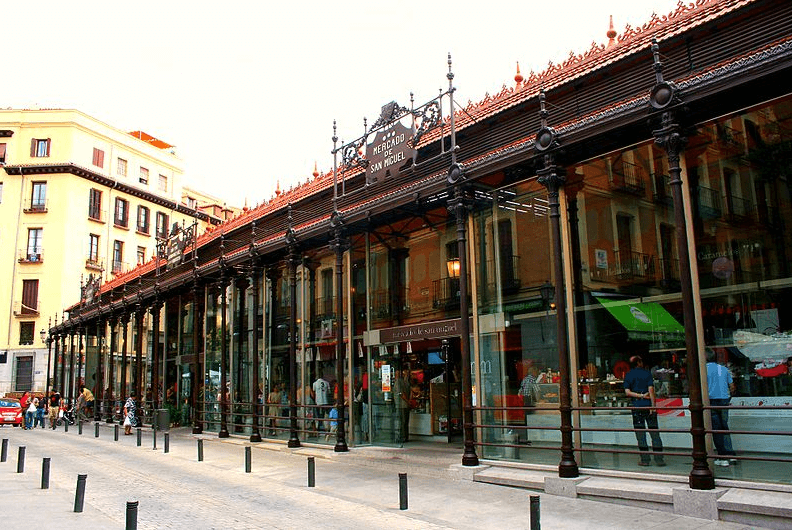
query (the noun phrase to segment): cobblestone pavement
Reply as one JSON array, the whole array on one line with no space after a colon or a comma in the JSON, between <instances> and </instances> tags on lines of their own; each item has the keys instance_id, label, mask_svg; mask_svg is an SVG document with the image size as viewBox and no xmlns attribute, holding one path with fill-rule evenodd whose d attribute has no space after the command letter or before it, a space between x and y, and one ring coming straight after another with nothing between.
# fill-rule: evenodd
<instances>
[{"instance_id":1,"label":"cobblestone pavement","mask_svg":"<svg viewBox=\"0 0 792 530\"><path fill-rule=\"evenodd\" d=\"M355 465L355 451L340 456L327 449L316 449L316 488L307 488L307 450L290 450L278 443L249 444L244 438L217 439L216 435L204 435L204 462L197 462L197 439L186 430L174 430L170 435L169 454L163 451L164 438L159 433L157 450L153 449L152 433L145 429L141 446L136 446L136 436L121 436L116 443L111 425L100 425L100 437L95 439L93 424L88 424L80 436L74 426L69 432L40 429L29 431L8 427L0 427L0 438L8 438L8 461L0 464L0 497L5 528L50 529L124 529L126 501L139 501L138 529L295 529L309 525L326 529L368 528L385 529L529 529L529 491L449 478L443 471L447 464L439 461L434 474L430 464L419 473L408 473L409 510L399 510L398 474L392 466ZM541 494L541 529L592 529L735 530L749 528L744 525L709 521L645 509ZM77 474L87 474L84 512L73 512ZM43 457L51 458L50 489L40 490ZM26 446L25 471L17 474L18 447ZM245 473L245 446L251 445L252 473Z\"/></svg>"}]
</instances>

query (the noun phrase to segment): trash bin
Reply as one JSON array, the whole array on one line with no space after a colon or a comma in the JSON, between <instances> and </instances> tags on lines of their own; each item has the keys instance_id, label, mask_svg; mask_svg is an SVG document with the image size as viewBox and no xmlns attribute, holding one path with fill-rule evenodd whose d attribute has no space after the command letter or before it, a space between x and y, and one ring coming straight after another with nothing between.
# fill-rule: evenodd
<instances>
[{"instance_id":1,"label":"trash bin","mask_svg":"<svg viewBox=\"0 0 792 530\"><path fill-rule=\"evenodd\" d=\"M170 424L170 414L168 409L156 409L155 414L153 425L156 430L163 431L168 431Z\"/></svg>"},{"instance_id":2,"label":"trash bin","mask_svg":"<svg viewBox=\"0 0 792 530\"><path fill-rule=\"evenodd\" d=\"M509 428L503 435L503 444L517 445L519 442L519 434L513 430ZM519 447L504 447L504 458L511 460L519 460Z\"/></svg>"}]
</instances>

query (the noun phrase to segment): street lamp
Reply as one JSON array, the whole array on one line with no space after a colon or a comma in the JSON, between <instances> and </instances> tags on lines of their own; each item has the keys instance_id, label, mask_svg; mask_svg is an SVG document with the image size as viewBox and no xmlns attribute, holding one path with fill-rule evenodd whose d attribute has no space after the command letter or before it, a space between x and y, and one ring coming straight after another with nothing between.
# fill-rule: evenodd
<instances>
[{"instance_id":1,"label":"street lamp","mask_svg":"<svg viewBox=\"0 0 792 530\"><path fill-rule=\"evenodd\" d=\"M548 281L543 284L539 289L541 298L545 305L545 308L549 306L550 310L555 308L555 304L551 302L555 289L553 285Z\"/></svg>"},{"instance_id":2,"label":"street lamp","mask_svg":"<svg viewBox=\"0 0 792 530\"><path fill-rule=\"evenodd\" d=\"M45 343L46 343L47 337L47 331L44 329L43 328L40 332L40 337L42 342Z\"/></svg>"},{"instance_id":3,"label":"street lamp","mask_svg":"<svg viewBox=\"0 0 792 530\"><path fill-rule=\"evenodd\" d=\"M458 278L460 274L460 262L459 258L450 258L447 262L447 266L448 276L452 278Z\"/></svg>"}]
</instances>

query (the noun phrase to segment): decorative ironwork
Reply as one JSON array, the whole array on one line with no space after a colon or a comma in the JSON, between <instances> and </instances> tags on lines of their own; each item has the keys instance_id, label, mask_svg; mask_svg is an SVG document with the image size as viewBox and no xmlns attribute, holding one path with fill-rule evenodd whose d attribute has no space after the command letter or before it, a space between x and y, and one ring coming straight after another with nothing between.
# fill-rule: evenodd
<instances>
[{"instance_id":1,"label":"decorative ironwork","mask_svg":"<svg viewBox=\"0 0 792 530\"><path fill-rule=\"evenodd\" d=\"M408 108L401 106L400 107L396 101L392 101L382 106L380 116L374 123L371 128L372 132L400 119L411 112Z\"/></svg>"},{"instance_id":2,"label":"decorative ironwork","mask_svg":"<svg viewBox=\"0 0 792 530\"><path fill-rule=\"evenodd\" d=\"M414 132L413 137L410 141L413 148L417 148L422 137L441 123L442 117L440 98L436 98L429 102L423 106L413 110L412 113L414 120Z\"/></svg>"}]
</instances>

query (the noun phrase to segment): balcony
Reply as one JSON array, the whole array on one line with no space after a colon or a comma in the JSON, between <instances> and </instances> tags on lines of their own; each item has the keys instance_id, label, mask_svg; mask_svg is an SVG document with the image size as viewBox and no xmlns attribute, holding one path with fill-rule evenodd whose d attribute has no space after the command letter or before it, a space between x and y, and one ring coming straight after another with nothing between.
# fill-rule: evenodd
<instances>
[{"instance_id":1,"label":"balcony","mask_svg":"<svg viewBox=\"0 0 792 530\"><path fill-rule=\"evenodd\" d=\"M409 288L404 288L402 293L394 292L386 289L374 291L371 297L372 308L371 313L372 320L386 320L406 315L410 312L410 307L407 300L410 300Z\"/></svg>"},{"instance_id":2,"label":"balcony","mask_svg":"<svg viewBox=\"0 0 792 530\"><path fill-rule=\"evenodd\" d=\"M43 247L29 247L31 248L21 249L18 252L18 263L24 263L37 264L43 262Z\"/></svg>"},{"instance_id":3,"label":"balcony","mask_svg":"<svg viewBox=\"0 0 792 530\"><path fill-rule=\"evenodd\" d=\"M726 199L727 203L728 219L733 222L743 222L753 218L755 209L753 203L749 200L741 197L730 195Z\"/></svg>"},{"instance_id":4,"label":"balcony","mask_svg":"<svg viewBox=\"0 0 792 530\"><path fill-rule=\"evenodd\" d=\"M500 290L501 294L508 295L514 294L518 292L522 286L522 282L519 276L520 270L520 257L513 255L502 255L500 261ZM487 260L486 271L490 271L490 278L494 281L487 283L487 292L493 295L496 291L496 284L494 280L495 260Z\"/></svg>"},{"instance_id":5,"label":"balcony","mask_svg":"<svg viewBox=\"0 0 792 530\"><path fill-rule=\"evenodd\" d=\"M23 209L24 213L46 213L48 209L48 200L41 200L37 199L35 200L31 199L26 201Z\"/></svg>"},{"instance_id":6,"label":"balcony","mask_svg":"<svg viewBox=\"0 0 792 530\"><path fill-rule=\"evenodd\" d=\"M655 261L654 256L638 252L622 252L618 250L614 251L616 267L614 276L619 279L624 280L654 280L655 276Z\"/></svg>"},{"instance_id":7,"label":"balcony","mask_svg":"<svg viewBox=\"0 0 792 530\"><path fill-rule=\"evenodd\" d=\"M612 180L611 185L614 190L639 196L643 196L646 186L647 175L643 167L627 162L623 161L613 165L612 172Z\"/></svg>"},{"instance_id":8,"label":"balcony","mask_svg":"<svg viewBox=\"0 0 792 530\"><path fill-rule=\"evenodd\" d=\"M128 271L129 267L127 263L122 261L118 261L114 260L112 263L112 274L121 274Z\"/></svg>"},{"instance_id":9,"label":"balcony","mask_svg":"<svg viewBox=\"0 0 792 530\"><path fill-rule=\"evenodd\" d=\"M714 189L698 186L698 200L699 214L702 219L715 219L720 218L722 214L722 210L720 192Z\"/></svg>"},{"instance_id":10,"label":"balcony","mask_svg":"<svg viewBox=\"0 0 792 530\"><path fill-rule=\"evenodd\" d=\"M743 154L745 149L744 135L742 132L725 125L717 125L717 137L720 148L725 152L735 154Z\"/></svg>"},{"instance_id":11,"label":"balcony","mask_svg":"<svg viewBox=\"0 0 792 530\"><path fill-rule=\"evenodd\" d=\"M103 262L97 258L92 258L90 256L86 258L85 264L85 268L90 270L99 272L104 271L104 266Z\"/></svg>"},{"instance_id":12,"label":"balcony","mask_svg":"<svg viewBox=\"0 0 792 530\"><path fill-rule=\"evenodd\" d=\"M105 210L90 208L89 206L88 218L89 220L100 223L105 223L106 217L107 219L107 214Z\"/></svg>"},{"instance_id":13,"label":"balcony","mask_svg":"<svg viewBox=\"0 0 792 530\"><path fill-rule=\"evenodd\" d=\"M14 304L13 315L19 317L34 317L39 315L39 310L40 304L39 300L35 300L31 305L29 301L27 305L21 301L15 301Z\"/></svg>"},{"instance_id":14,"label":"balcony","mask_svg":"<svg viewBox=\"0 0 792 530\"><path fill-rule=\"evenodd\" d=\"M334 303L335 297L321 297L316 300L316 318L320 320L329 319L335 319Z\"/></svg>"},{"instance_id":15,"label":"balcony","mask_svg":"<svg viewBox=\"0 0 792 530\"><path fill-rule=\"evenodd\" d=\"M436 280L433 281L433 308L447 310L458 309L460 306L460 282L459 278L453 278L449 277Z\"/></svg>"},{"instance_id":16,"label":"balcony","mask_svg":"<svg viewBox=\"0 0 792 530\"><path fill-rule=\"evenodd\" d=\"M664 204L668 206L673 206L673 197L670 185L670 179L669 175L657 174L653 176L654 184L655 184L653 198L654 202L660 204Z\"/></svg>"}]
</instances>

